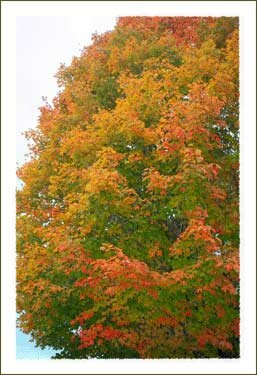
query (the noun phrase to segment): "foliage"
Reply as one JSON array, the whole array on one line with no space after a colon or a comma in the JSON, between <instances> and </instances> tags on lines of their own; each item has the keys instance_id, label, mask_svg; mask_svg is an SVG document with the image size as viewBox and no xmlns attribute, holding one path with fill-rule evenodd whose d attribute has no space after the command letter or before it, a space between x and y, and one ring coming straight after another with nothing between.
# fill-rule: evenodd
<instances>
[{"instance_id":1,"label":"foliage","mask_svg":"<svg viewBox=\"0 0 257 375\"><path fill-rule=\"evenodd\" d=\"M38 128L27 132L27 138L32 139L31 158L17 173L25 185L17 194L17 309L20 315L18 323L22 330L31 334L37 345L43 348L48 345L60 351L56 358L200 358L239 357L239 197L238 180L239 176L238 107L239 94L238 59L238 18L156 17L124 17L119 19L115 31L93 36L93 42L68 68L62 65L57 75L60 91L52 103L42 107Z\"/></svg>"}]
</instances>

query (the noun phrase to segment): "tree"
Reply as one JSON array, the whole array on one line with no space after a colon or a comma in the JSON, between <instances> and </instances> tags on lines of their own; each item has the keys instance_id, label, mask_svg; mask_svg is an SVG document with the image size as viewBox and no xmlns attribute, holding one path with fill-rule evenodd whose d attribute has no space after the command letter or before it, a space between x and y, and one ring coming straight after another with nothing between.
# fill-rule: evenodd
<instances>
[{"instance_id":1,"label":"tree","mask_svg":"<svg viewBox=\"0 0 257 375\"><path fill-rule=\"evenodd\" d=\"M239 100L238 43L238 19L229 17L121 17L114 31L93 36L93 44L72 61L70 67L62 66L57 75L60 91L52 103L42 107L37 130L27 131L27 137L32 140L31 159L17 172L24 185L17 193L17 309L20 315L18 323L23 331L31 334L37 345L43 348L48 345L61 352L55 358L202 358L239 356L239 177L238 104Z\"/></svg>"}]
</instances>

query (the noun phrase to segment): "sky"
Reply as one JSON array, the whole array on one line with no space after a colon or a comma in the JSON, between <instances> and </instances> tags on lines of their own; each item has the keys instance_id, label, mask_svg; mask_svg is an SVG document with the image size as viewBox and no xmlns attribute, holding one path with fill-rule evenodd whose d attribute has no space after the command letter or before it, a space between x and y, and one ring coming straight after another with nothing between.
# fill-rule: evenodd
<instances>
[{"instance_id":1,"label":"sky","mask_svg":"<svg viewBox=\"0 0 257 375\"><path fill-rule=\"evenodd\" d=\"M35 128L38 122L39 110L38 108L43 105L42 97L47 97L49 104L56 95L58 91L58 86L54 77L61 63L69 65L73 56L79 56L83 47L91 45L91 35L96 32L100 34L106 31L113 29L116 21L116 16L94 16L90 15L90 17L85 16L81 17L38 17L29 16L16 18L16 160L17 166L21 166L25 162L28 151L27 145L27 141L22 133L31 128ZM54 354L53 350L36 348L34 344L28 340L31 338L17 329L16 336L16 351L17 359L48 359ZM21 183L17 179L17 186L20 187Z\"/></svg>"},{"instance_id":2,"label":"sky","mask_svg":"<svg viewBox=\"0 0 257 375\"><path fill-rule=\"evenodd\" d=\"M113 29L116 21L116 16L89 16L80 17L35 17L29 16L16 18L16 127L17 131L16 136L17 151L16 156L18 165L24 164L25 159L25 155L28 151L26 146L27 140L20 134L30 128L34 128L37 124L39 113L38 109L43 103L42 97L46 97L50 103L58 91L56 80L54 77L61 63L69 65L73 56L78 56L83 48L91 44L91 35L95 32L101 33Z\"/></svg>"},{"instance_id":3,"label":"sky","mask_svg":"<svg viewBox=\"0 0 257 375\"><path fill-rule=\"evenodd\" d=\"M29 340L31 339L29 335L24 334L18 329L17 328L16 335L16 355L17 359L50 359L55 353L56 352L48 348L43 350L39 348L36 348L34 344Z\"/></svg>"}]
</instances>

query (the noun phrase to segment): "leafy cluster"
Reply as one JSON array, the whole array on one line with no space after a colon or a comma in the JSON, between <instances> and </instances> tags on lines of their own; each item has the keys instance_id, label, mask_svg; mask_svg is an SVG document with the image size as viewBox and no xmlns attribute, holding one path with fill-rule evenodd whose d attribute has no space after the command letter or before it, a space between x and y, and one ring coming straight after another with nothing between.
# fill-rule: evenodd
<instances>
[{"instance_id":1,"label":"leafy cluster","mask_svg":"<svg viewBox=\"0 0 257 375\"><path fill-rule=\"evenodd\" d=\"M18 324L24 332L30 333L39 347L50 346L59 351L55 358L188 358L239 357L239 197L238 180L239 176L238 105L239 98L238 55L238 19L229 17L123 17L118 20L115 30L101 35L94 35L92 45L84 50L80 57L75 57L69 67L61 66L57 76L60 90L52 105L42 106L38 128L27 132L27 137L32 140L30 160L17 173L25 185L17 193L17 296Z\"/></svg>"}]
</instances>

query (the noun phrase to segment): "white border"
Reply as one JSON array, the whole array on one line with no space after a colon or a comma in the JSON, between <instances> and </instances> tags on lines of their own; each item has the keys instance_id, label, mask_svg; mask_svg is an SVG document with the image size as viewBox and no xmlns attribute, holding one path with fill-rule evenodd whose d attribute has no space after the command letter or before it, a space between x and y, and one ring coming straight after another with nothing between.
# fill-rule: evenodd
<instances>
[{"instance_id":1,"label":"white border","mask_svg":"<svg viewBox=\"0 0 257 375\"><path fill-rule=\"evenodd\" d=\"M256 309L255 298L256 294L255 269L256 262L255 253L255 202L255 165L256 157L255 142L256 138L255 129L256 120L255 103L255 84L256 80L255 73L255 44L256 7L254 1L204 1L165 1L143 2L109 1L101 2L91 1L79 2L75 1L61 2L23 1L11 2L2 2L2 142L2 287L2 373L11 374L53 374L57 373L68 374L102 373L117 374L121 373L128 374L140 373L153 374L180 374L184 373L193 374L215 374L219 373L228 374L255 374L256 342ZM212 16L240 16L241 96L240 118L241 128L241 201L240 206L241 212L241 358L233 360L131 360L58 360L54 361L44 360L17 360L15 352L15 230L15 132L15 21L17 16L81 16L85 12L89 14L110 15L152 15L177 16L181 15Z\"/></svg>"}]
</instances>

